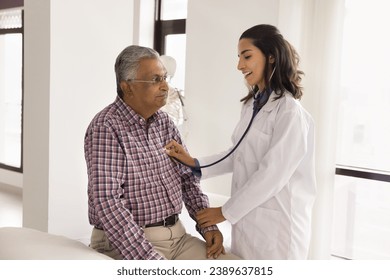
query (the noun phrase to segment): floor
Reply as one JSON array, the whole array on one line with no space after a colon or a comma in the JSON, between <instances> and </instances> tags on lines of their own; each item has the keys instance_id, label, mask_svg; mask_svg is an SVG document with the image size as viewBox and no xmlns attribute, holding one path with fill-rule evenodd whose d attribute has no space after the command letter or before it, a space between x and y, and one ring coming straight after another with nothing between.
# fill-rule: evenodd
<instances>
[{"instance_id":1,"label":"floor","mask_svg":"<svg viewBox=\"0 0 390 280\"><path fill-rule=\"evenodd\" d=\"M6 185L0 184L0 227L22 227L22 189Z\"/></svg>"}]
</instances>

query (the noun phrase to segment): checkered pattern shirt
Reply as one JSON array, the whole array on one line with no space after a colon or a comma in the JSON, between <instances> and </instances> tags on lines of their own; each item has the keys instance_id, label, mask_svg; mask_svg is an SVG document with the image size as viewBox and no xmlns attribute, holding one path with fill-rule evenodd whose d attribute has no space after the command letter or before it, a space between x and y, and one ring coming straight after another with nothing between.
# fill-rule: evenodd
<instances>
[{"instance_id":1,"label":"checkered pattern shirt","mask_svg":"<svg viewBox=\"0 0 390 280\"><path fill-rule=\"evenodd\" d=\"M146 121L136 113L118 97L115 101L96 115L87 129L85 137L85 155L88 171L88 195L89 217L90 224L104 230L111 244L122 254L125 259L158 259L162 258L145 238L142 226L160 221L174 214L179 214L184 203L192 218L198 210L209 207L207 196L202 193L199 184L199 179L193 175L190 169L174 162L164 153L164 146L173 139L180 143L182 142L177 129L166 113L159 111ZM217 229L212 227L205 230Z\"/></svg>"}]
</instances>

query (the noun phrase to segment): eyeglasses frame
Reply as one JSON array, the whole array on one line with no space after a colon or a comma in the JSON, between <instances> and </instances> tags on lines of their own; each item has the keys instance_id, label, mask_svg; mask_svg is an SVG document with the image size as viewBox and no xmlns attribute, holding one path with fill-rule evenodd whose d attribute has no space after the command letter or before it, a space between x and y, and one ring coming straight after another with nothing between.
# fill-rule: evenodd
<instances>
[{"instance_id":1,"label":"eyeglasses frame","mask_svg":"<svg viewBox=\"0 0 390 280\"><path fill-rule=\"evenodd\" d=\"M163 82L169 83L171 76L167 75L163 75L165 76L157 76L155 77L151 80L132 79L128 79L125 81L130 82L134 82L147 83L157 85L157 84L161 84Z\"/></svg>"}]
</instances>

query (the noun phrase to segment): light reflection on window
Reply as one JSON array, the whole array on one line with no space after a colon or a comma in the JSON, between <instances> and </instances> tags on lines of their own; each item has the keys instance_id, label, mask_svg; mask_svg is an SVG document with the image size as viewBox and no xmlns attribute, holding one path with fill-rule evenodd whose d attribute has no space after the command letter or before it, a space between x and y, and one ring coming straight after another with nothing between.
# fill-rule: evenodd
<instances>
[{"instance_id":1,"label":"light reflection on window","mask_svg":"<svg viewBox=\"0 0 390 280\"><path fill-rule=\"evenodd\" d=\"M186 34L176 34L174 35L170 35L166 36L166 55L172 56L176 61L177 66L176 68L176 72L171 82L175 87L179 89L184 90L185 73L185 62L186 40Z\"/></svg>"},{"instance_id":2,"label":"light reflection on window","mask_svg":"<svg viewBox=\"0 0 390 280\"><path fill-rule=\"evenodd\" d=\"M390 5L389 1L375 0L369 1L355 0L347 1L344 31L344 37L342 59L342 74L341 78L342 90L339 118L337 164L386 171L390 171L390 85L389 81L390 49L390 34L388 30L390 19L388 12Z\"/></svg>"},{"instance_id":3,"label":"light reflection on window","mask_svg":"<svg viewBox=\"0 0 390 280\"><path fill-rule=\"evenodd\" d=\"M390 2L379 0L346 0L342 58L340 109L338 121L337 164L348 169L362 169L370 173L389 174L390 170L390 87L389 78L390 48L388 27L390 23L388 12L390 8ZM342 176L336 175L334 184L332 254L350 259L390 259L390 182L356 178L351 176Z\"/></svg>"},{"instance_id":4,"label":"light reflection on window","mask_svg":"<svg viewBox=\"0 0 390 280\"><path fill-rule=\"evenodd\" d=\"M0 35L0 163L17 168L21 168L21 137L22 107L21 108L22 95L22 34L17 33L15 34L8 34Z\"/></svg>"}]
</instances>

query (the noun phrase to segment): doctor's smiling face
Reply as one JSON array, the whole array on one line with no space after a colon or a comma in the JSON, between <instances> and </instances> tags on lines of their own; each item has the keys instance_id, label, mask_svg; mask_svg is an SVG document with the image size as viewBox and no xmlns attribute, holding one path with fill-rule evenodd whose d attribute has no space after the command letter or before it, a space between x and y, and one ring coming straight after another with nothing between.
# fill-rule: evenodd
<instances>
[{"instance_id":1,"label":"doctor's smiling face","mask_svg":"<svg viewBox=\"0 0 390 280\"><path fill-rule=\"evenodd\" d=\"M258 86L260 90L263 90L265 86L265 78L264 71L266 63L266 58L262 51L253 44L251 39L245 38L239 39L238 48L238 53L239 61L237 67L237 69L243 73L245 79L250 86Z\"/></svg>"}]
</instances>

